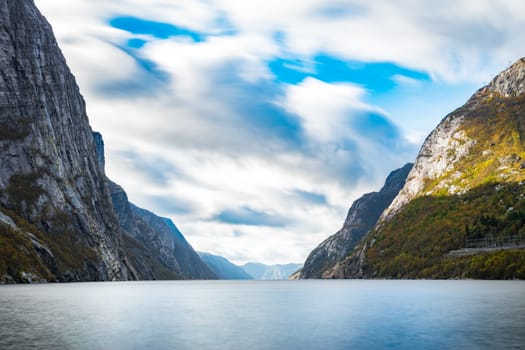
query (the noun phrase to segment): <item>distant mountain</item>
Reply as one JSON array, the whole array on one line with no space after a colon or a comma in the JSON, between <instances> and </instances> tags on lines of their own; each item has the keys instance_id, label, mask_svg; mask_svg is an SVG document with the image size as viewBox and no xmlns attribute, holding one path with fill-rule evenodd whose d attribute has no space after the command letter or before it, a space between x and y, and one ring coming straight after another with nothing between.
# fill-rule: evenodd
<instances>
[{"instance_id":1,"label":"distant mountain","mask_svg":"<svg viewBox=\"0 0 525 350\"><path fill-rule=\"evenodd\" d=\"M230 261L223 257L203 252L199 252L198 254L211 270L219 279L224 280L250 280L254 278L243 269L239 266L232 263Z\"/></svg>"},{"instance_id":2,"label":"distant mountain","mask_svg":"<svg viewBox=\"0 0 525 350\"><path fill-rule=\"evenodd\" d=\"M403 188L384 213L376 226L350 255L324 275L329 278L444 278L525 279L525 59L520 59L509 68L495 77L493 81L476 92L463 106L446 116L425 141Z\"/></svg>"},{"instance_id":3,"label":"distant mountain","mask_svg":"<svg viewBox=\"0 0 525 350\"><path fill-rule=\"evenodd\" d=\"M242 270L243 269L255 279L258 280L285 280L301 268L302 264L293 264L295 263L280 265L282 264L271 265L267 265L259 263L248 263L241 266Z\"/></svg>"},{"instance_id":4,"label":"distant mountain","mask_svg":"<svg viewBox=\"0 0 525 350\"><path fill-rule=\"evenodd\" d=\"M305 262L303 267L300 271L294 278L322 278L323 273L331 268L338 262L347 256L355 247L362 237L374 227L383 211L388 207L405 183L407 176L413 165L409 163L402 167L392 172L388 176L382 189L378 192L367 193L355 201L349 210L343 226L339 231L324 241L310 253Z\"/></svg>"}]
</instances>

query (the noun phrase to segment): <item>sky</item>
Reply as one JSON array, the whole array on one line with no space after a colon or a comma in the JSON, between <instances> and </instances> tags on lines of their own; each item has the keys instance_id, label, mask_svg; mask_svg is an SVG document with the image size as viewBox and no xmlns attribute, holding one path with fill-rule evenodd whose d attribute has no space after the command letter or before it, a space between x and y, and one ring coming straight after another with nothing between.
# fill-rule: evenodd
<instances>
[{"instance_id":1,"label":"sky","mask_svg":"<svg viewBox=\"0 0 525 350\"><path fill-rule=\"evenodd\" d=\"M313 248L341 228L350 204L364 193L379 190L389 172L413 161L425 137L445 115L462 105L473 93L525 53L525 2L518 0L395 0L356 1L352 0L74 0L34 0L51 25L84 96L92 129L102 132L106 147L106 172L110 178L124 187L133 203L172 219L195 249L221 255L236 263L255 261L269 264L303 262Z\"/></svg>"}]
</instances>

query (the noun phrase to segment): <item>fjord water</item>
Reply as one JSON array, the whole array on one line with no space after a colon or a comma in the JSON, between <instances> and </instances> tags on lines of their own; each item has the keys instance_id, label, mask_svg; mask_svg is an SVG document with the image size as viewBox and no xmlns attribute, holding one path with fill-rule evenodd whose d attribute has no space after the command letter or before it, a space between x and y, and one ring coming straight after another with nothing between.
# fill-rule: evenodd
<instances>
[{"instance_id":1,"label":"fjord water","mask_svg":"<svg viewBox=\"0 0 525 350\"><path fill-rule=\"evenodd\" d=\"M380 281L346 280L340 281L210 281L141 282L86 283L0 286L0 349L252 349L525 349L525 282L515 281Z\"/></svg>"}]
</instances>

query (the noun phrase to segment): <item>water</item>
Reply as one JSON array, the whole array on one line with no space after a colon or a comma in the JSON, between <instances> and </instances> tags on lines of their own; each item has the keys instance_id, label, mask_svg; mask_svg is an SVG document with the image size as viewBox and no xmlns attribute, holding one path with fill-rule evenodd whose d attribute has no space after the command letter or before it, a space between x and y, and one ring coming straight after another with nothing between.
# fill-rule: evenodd
<instances>
[{"instance_id":1,"label":"water","mask_svg":"<svg viewBox=\"0 0 525 350\"><path fill-rule=\"evenodd\" d=\"M0 349L233 349L302 349L525 349L525 282L503 281L244 281L178 281L174 282L135 282L32 285L0 287Z\"/></svg>"}]
</instances>

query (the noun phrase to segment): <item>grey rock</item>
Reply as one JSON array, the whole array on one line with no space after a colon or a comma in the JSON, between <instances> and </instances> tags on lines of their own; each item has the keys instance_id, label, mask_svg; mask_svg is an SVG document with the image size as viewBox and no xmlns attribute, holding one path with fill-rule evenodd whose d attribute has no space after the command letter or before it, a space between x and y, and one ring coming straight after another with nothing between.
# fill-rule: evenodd
<instances>
[{"instance_id":1,"label":"grey rock","mask_svg":"<svg viewBox=\"0 0 525 350\"><path fill-rule=\"evenodd\" d=\"M354 202L348 212L347 217L342 228L336 233L325 240L309 254L299 274L298 278L323 278L323 274L337 263L350 254L359 242L374 226L382 213L390 204L399 192L405 183L407 176L413 165L409 163L404 166L390 173L386 180L384 185L380 191L366 194L361 197Z\"/></svg>"},{"instance_id":2,"label":"grey rock","mask_svg":"<svg viewBox=\"0 0 525 350\"><path fill-rule=\"evenodd\" d=\"M400 212L404 206L419 196L432 195L432 192L424 192L425 185L430 181L441 181L437 185L433 186L433 190L447 189L449 194L458 194L464 193L469 189L468 184L462 184L461 188L452 185L450 181L456 179L460 174L453 171L456 165L468 156L479 156L488 157L495 153L491 150L483 150L479 155L471 154L474 145L476 145L476 140L468 138L462 128L467 121L465 115L472 114L479 118L481 101L493 98L495 93L505 98L512 98L522 95L525 91L525 58L521 58L509 68L499 74L486 86L480 89L460 108L446 116L425 140L403 187L387 209L383 213L374 228L371 232L379 231L384 224ZM324 274L324 278L367 278L374 277L373 272L366 270L365 252L373 245L373 240L365 239L350 256L339 262ZM521 158L515 154L510 154L497 160L501 165L499 170L507 168L512 164L520 162ZM495 190L499 190L496 185ZM496 146L493 142L492 147Z\"/></svg>"},{"instance_id":3,"label":"grey rock","mask_svg":"<svg viewBox=\"0 0 525 350\"><path fill-rule=\"evenodd\" d=\"M12 218L5 214L1 212L0 213L0 223L6 224L7 225L12 229L17 230L18 228L14 221L13 222Z\"/></svg>"},{"instance_id":4,"label":"grey rock","mask_svg":"<svg viewBox=\"0 0 525 350\"><path fill-rule=\"evenodd\" d=\"M16 282L14 278L10 275L9 274L5 274L0 277L0 285L3 284L16 284Z\"/></svg>"},{"instance_id":5,"label":"grey rock","mask_svg":"<svg viewBox=\"0 0 525 350\"><path fill-rule=\"evenodd\" d=\"M521 58L510 67L499 74L486 86L477 91L467 102L464 106L446 116L431 133L424 142L417 157L413 168L409 175L405 185L389 207L381 216L379 224L388 220L400 211L402 207L421 193L427 181L439 178L454 167L454 165L468 155L475 141L470 139L460 130L465 120L462 113L474 110L478 107L479 101L487 91L500 94L505 97L515 97L525 92L525 58ZM511 163L518 162L521 158L515 154L499 160L503 165ZM446 182L436 188L445 187L450 188L449 194L456 194L455 187L450 187ZM493 151L487 150L482 155L491 155Z\"/></svg>"},{"instance_id":6,"label":"grey rock","mask_svg":"<svg viewBox=\"0 0 525 350\"><path fill-rule=\"evenodd\" d=\"M492 81L486 88L492 91L500 94L504 97L515 97L525 92L525 58L521 58L507 69L502 72L495 77Z\"/></svg>"},{"instance_id":7,"label":"grey rock","mask_svg":"<svg viewBox=\"0 0 525 350\"><path fill-rule=\"evenodd\" d=\"M104 171L105 171L105 150L103 138L100 132L94 132L92 133L95 146L96 158L100 168Z\"/></svg>"},{"instance_id":8,"label":"grey rock","mask_svg":"<svg viewBox=\"0 0 525 350\"><path fill-rule=\"evenodd\" d=\"M147 247L151 246L156 255L156 259L171 270L177 271L183 278L196 279L216 279L217 277L201 259L199 256L170 219L161 217L147 210L138 207L130 203L134 225L144 229L140 232L140 236L133 236ZM124 229L129 228L129 232L133 232L133 227L127 225L127 223L123 223ZM136 229L131 235L138 233Z\"/></svg>"},{"instance_id":9,"label":"grey rock","mask_svg":"<svg viewBox=\"0 0 525 350\"><path fill-rule=\"evenodd\" d=\"M89 247L96 257L93 262L78 256L81 261L78 268L70 268L57 278L61 280L119 280L128 278L126 265L122 263L120 252L121 238L118 233L118 222L112 208L109 192L95 157L95 148L82 96L57 44L50 26L31 0L0 1L0 105L0 206L15 212L23 219L50 235L63 235L69 232L78 232L77 245Z\"/></svg>"},{"instance_id":10,"label":"grey rock","mask_svg":"<svg viewBox=\"0 0 525 350\"><path fill-rule=\"evenodd\" d=\"M84 100L57 44L50 26L31 0L8 0L0 3L0 121L0 237L5 236L13 245L12 250L29 258L33 265L28 267L20 258L6 267L7 271L0 271L3 283L45 281L44 275L56 281L96 281L138 279L211 278L215 275L208 269L171 221L130 204L123 189L107 179L104 170L104 143L99 133L92 133L86 113ZM9 261L10 257L0 257Z\"/></svg>"},{"instance_id":11,"label":"grey rock","mask_svg":"<svg viewBox=\"0 0 525 350\"><path fill-rule=\"evenodd\" d=\"M448 171L452 170L455 163L464 158L469 152L475 141L468 138L460 128L464 122L464 117L453 113L449 115L432 131L423 144L412 169L408 175L406 183L387 209L384 211L379 220L379 224L388 220L400 211L404 205L405 205L421 192L427 181L438 178Z\"/></svg>"}]
</instances>

